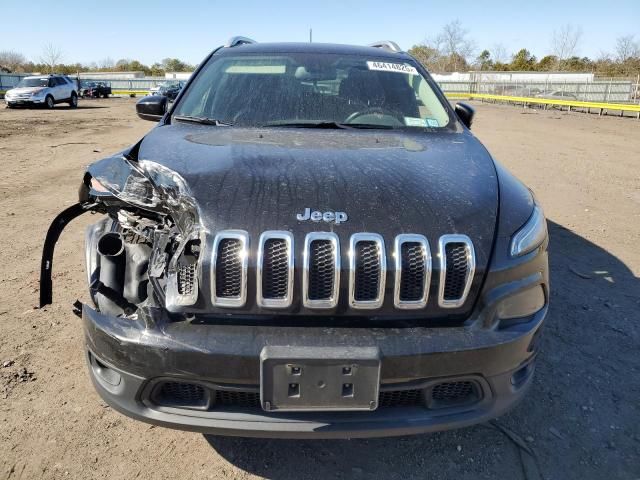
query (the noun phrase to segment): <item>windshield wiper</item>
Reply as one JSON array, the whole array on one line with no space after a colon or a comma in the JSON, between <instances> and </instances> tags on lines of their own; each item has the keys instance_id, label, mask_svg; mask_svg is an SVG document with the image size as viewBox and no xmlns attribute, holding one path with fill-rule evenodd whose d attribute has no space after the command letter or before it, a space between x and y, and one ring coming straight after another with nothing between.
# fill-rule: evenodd
<instances>
[{"instance_id":1,"label":"windshield wiper","mask_svg":"<svg viewBox=\"0 0 640 480\"><path fill-rule=\"evenodd\" d=\"M295 122L283 121L274 121L263 125L263 127L287 127L306 128L329 129L392 129L395 127L388 125L373 124L361 123L340 123L332 121L304 122L306 121Z\"/></svg>"},{"instance_id":2,"label":"windshield wiper","mask_svg":"<svg viewBox=\"0 0 640 480\"><path fill-rule=\"evenodd\" d=\"M207 125L222 126L232 126L233 124L225 122L219 120L206 117L195 116L185 115L174 115L172 118L175 120L180 121L189 122Z\"/></svg>"},{"instance_id":3,"label":"windshield wiper","mask_svg":"<svg viewBox=\"0 0 640 480\"><path fill-rule=\"evenodd\" d=\"M298 122L282 121L272 121L261 126L264 127L286 127L305 128L328 129L349 129L350 125L343 124L331 121L314 121L308 122L302 121Z\"/></svg>"},{"instance_id":4,"label":"windshield wiper","mask_svg":"<svg viewBox=\"0 0 640 480\"><path fill-rule=\"evenodd\" d=\"M363 129L393 129L397 127L395 127L388 125L375 124L361 123L349 123L351 124L347 124L350 128Z\"/></svg>"}]
</instances>

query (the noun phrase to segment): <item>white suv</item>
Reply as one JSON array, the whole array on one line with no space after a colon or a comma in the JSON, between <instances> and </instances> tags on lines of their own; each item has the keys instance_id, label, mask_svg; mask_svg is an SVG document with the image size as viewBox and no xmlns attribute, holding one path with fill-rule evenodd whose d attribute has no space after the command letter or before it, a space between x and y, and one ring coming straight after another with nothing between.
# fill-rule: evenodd
<instances>
[{"instance_id":1,"label":"white suv","mask_svg":"<svg viewBox=\"0 0 640 480\"><path fill-rule=\"evenodd\" d=\"M48 108L53 108L55 104L62 103L67 103L73 108L78 106L77 84L67 76L63 75L47 75L43 76L29 76L22 79L15 88L7 91L5 95L6 106L10 108L17 105L42 105Z\"/></svg>"}]
</instances>

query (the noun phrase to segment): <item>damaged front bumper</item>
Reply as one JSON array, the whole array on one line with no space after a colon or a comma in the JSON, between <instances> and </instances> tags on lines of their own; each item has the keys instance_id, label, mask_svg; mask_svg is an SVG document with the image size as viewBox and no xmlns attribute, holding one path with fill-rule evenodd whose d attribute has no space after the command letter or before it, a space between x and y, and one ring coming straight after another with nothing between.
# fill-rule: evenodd
<instances>
[{"instance_id":1,"label":"damaged front bumper","mask_svg":"<svg viewBox=\"0 0 640 480\"><path fill-rule=\"evenodd\" d=\"M65 226L76 217L90 211L108 215L88 229L86 245L87 278L95 309L83 304L82 311L90 375L98 393L114 408L133 418L169 427L224 435L313 438L387 436L411 434L465 426L497 417L521 399L532 382L538 340L548 303L546 244L537 251L490 276L470 318L445 328L418 325L401 327L321 326L302 315L293 322L283 322L275 316L251 318L193 308L198 298L198 282L189 292L179 288L178 275L185 270L199 276L201 249L209 233L201 224L199 208L185 182L178 174L154 162L134 159L136 147L129 154L103 160L89 167L80 190L80 201L60 214L49 227L42 258L40 305L52 302L51 279L54 246ZM262 397L262 360L269 347L311 352L318 359L335 359L336 352L373 351L379 366L379 391L370 411L272 412ZM545 306L511 321L496 321L503 300L533 287L542 294Z\"/></svg>"},{"instance_id":2,"label":"damaged front bumper","mask_svg":"<svg viewBox=\"0 0 640 480\"><path fill-rule=\"evenodd\" d=\"M164 323L162 311L136 320L107 316L85 306L83 318L90 374L97 391L109 405L128 416L157 425L212 434L286 438L346 438L406 435L466 426L499 416L519 401L531 384L539 334L547 307L512 327L497 331L471 330L467 327L439 329L427 328L345 328L252 326L218 323L214 320L198 320ZM297 347L318 351L359 347L371 347L379 350L381 359L380 407L370 412L266 412L259 406L260 358L265 346L280 346L293 349ZM467 402L434 401L425 398L441 385L451 386L473 384L473 393ZM161 393L165 385L191 392L178 403ZM417 394L422 400L410 401Z\"/></svg>"}]
</instances>

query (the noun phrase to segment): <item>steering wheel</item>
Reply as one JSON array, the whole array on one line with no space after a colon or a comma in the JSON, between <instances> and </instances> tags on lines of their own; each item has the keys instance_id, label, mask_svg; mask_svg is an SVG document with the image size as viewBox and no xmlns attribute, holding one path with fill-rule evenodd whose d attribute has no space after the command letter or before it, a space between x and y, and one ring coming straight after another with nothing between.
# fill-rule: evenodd
<instances>
[{"instance_id":1,"label":"steering wheel","mask_svg":"<svg viewBox=\"0 0 640 480\"><path fill-rule=\"evenodd\" d=\"M399 126L404 126L404 119L402 115L397 112L378 106L374 106L362 110L356 111L351 114L345 119L343 123L347 124L352 123L357 123L353 121L360 117L368 115L382 115L386 116L391 117L397 121Z\"/></svg>"}]
</instances>

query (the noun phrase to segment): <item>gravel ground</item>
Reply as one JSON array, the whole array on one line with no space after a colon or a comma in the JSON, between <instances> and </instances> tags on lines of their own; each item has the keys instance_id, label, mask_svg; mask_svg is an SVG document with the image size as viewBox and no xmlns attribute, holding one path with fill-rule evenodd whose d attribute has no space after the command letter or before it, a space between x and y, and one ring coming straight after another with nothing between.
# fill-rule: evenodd
<instances>
[{"instance_id":1,"label":"gravel ground","mask_svg":"<svg viewBox=\"0 0 640 480\"><path fill-rule=\"evenodd\" d=\"M406 438L342 441L270 441L212 437L158 428L130 420L107 407L94 392L84 366L80 322L70 310L77 297L86 301L82 246L84 228L93 218L80 218L65 231L57 249L54 268L54 306L36 310L40 249L49 222L59 211L76 201L76 193L85 165L138 140L153 124L136 118L132 99L84 100L76 111L60 106L52 110L0 110L0 158L4 173L0 179L0 448L0 479L12 478L181 478L323 478L452 478L640 479L640 247L640 122L630 119L479 104L474 131L492 153L535 191L548 216L551 236L552 304L533 388L522 404L495 422L461 430Z\"/></svg>"}]
</instances>

